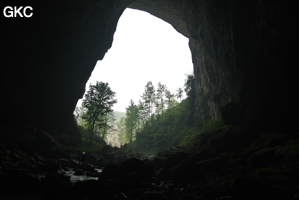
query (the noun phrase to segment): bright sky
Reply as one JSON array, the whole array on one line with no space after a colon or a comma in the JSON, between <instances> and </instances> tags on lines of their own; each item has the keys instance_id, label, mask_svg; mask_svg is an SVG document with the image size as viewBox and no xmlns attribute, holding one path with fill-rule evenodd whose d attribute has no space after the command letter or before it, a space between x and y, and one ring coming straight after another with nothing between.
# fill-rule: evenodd
<instances>
[{"instance_id":1,"label":"bright sky","mask_svg":"<svg viewBox=\"0 0 299 200\"><path fill-rule=\"evenodd\" d=\"M165 84L172 93L176 93L177 88L184 86L184 82L186 78L186 74L191 74L193 71L193 67L190 50L188 44L188 39L179 33L168 23L148 13L142 11L131 9L126 9L120 19L118 23L117 29L114 35L114 40L111 48L106 54L102 61L98 61L90 78L86 85L87 90L90 83L95 85L96 81L108 82L112 91L116 92L116 98L119 102L112 107L116 111L120 111L125 112L125 109L129 104L130 99L137 103L144 91L145 86L148 81L152 81L156 89L158 82ZM80 99L77 105L81 105L82 101Z\"/></svg>"}]
</instances>

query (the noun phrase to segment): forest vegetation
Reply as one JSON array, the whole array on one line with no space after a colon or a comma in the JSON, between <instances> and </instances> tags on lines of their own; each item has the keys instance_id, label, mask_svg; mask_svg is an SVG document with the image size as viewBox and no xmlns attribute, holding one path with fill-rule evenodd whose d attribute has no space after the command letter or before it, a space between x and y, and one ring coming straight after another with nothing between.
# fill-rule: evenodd
<instances>
[{"instance_id":1,"label":"forest vegetation","mask_svg":"<svg viewBox=\"0 0 299 200\"><path fill-rule=\"evenodd\" d=\"M195 92L194 91L194 79L193 75L187 75L183 88L178 88L175 93L168 90L167 85L160 82L155 87L151 81L148 81L140 100L137 102L130 100L129 104L126 108L126 113L118 112L113 111L111 107L116 101L114 98L115 93L110 89L108 83L97 82L95 86L91 85L89 90L86 94L81 107L76 108L75 113L78 125L80 129L83 141L92 140L99 144L107 143L112 146L116 146L120 147L127 144L128 150L145 154L155 154L166 149L176 146L186 146L191 144L195 136L204 132L212 131L224 125L222 120L217 120L206 122L204 127L198 125L194 119L193 114L193 108ZM95 95L97 88L103 91L108 90L105 105L99 107L99 101L92 106L89 105L91 101L91 96L95 96L95 99L100 98L102 103L104 101L98 90L98 96ZM89 111L94 109L98 111Z\"/></svg>"}]
</instances>

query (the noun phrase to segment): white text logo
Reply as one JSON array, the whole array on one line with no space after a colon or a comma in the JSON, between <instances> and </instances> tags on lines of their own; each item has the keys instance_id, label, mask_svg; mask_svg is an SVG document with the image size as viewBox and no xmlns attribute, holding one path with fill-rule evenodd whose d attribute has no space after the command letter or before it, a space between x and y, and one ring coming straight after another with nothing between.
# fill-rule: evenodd
<instances>
[{"instance_id":1,"label":"white text logo","mask_svg":"<svg viewBox=\"0 0 299 200\"><path fill-rule=\"evenodd\" d=\"M18 7L16 6L12 7L10 6L6 6L3 11L4 16L8 18L15 17L24 17L28 18L32 17L33 13L33 8L31 6L27 6L23 8L23 6Z\"/></svg>"}]
</instances>

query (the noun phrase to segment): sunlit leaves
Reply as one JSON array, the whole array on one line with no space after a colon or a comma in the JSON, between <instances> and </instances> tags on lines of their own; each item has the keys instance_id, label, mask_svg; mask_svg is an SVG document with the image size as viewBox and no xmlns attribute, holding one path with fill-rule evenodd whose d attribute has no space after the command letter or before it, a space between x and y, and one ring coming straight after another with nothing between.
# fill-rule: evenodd
<instances>
[{"instance_id":1,"label":"sunlit leaves","mask_svg":"<svg viewBox=\"0 0 299 200\"><path fill-rule=\"evenodd\" d=\"M91 133L90 143L92 140L92 138L95 127L99 129L104 126L105 127L103 136L105 136L105 131L108 124L107 125L108 120L107 115L113 111L112 107L117 101L118 100L114 99L116 93L112 91L108 84L108 83L99 82L97 81L95 85L89 85L89 89L85 95L85 97L83 100L82 107L87 110L84 112L83 119L85 119L88 124L89 129Z\"/></svg>"}]
</instances>

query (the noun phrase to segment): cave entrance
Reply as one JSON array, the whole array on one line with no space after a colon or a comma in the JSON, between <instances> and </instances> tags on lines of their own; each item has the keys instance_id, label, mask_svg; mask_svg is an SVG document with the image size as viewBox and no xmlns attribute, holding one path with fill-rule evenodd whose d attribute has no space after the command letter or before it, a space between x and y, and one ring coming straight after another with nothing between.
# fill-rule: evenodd
<instances>
[{"instance_id":1,"label":"cave entrance","mask_svg":"<svg viewBox=\"0 0 299 200\"><path fill-rule=\"evenodd\" d=\"M127 8L119 20L111 49L106 54L102 61L98 61L89 80L85 86L87 91L89 84L95 84L96 81L108 82L111 88L116 94L118 102L112 109L115 111L125 112L131 99L137 104L145 90L145 85L151 80L156 89L159 82L166 85L168 90L175 95L178 88L184 88L184 82L187 77L186 74L193 74L193 65L191 57L191 53L188 44L189 39L179 33L168 23L146 12L129 8ZM108 143L116 140L108 137ZM77 103L77 107L81 105L82 99ZM185 92L183 92L184 97L186 97ZM177 100L182 101L182 98Z\"/></svg>"}]
</instances>

